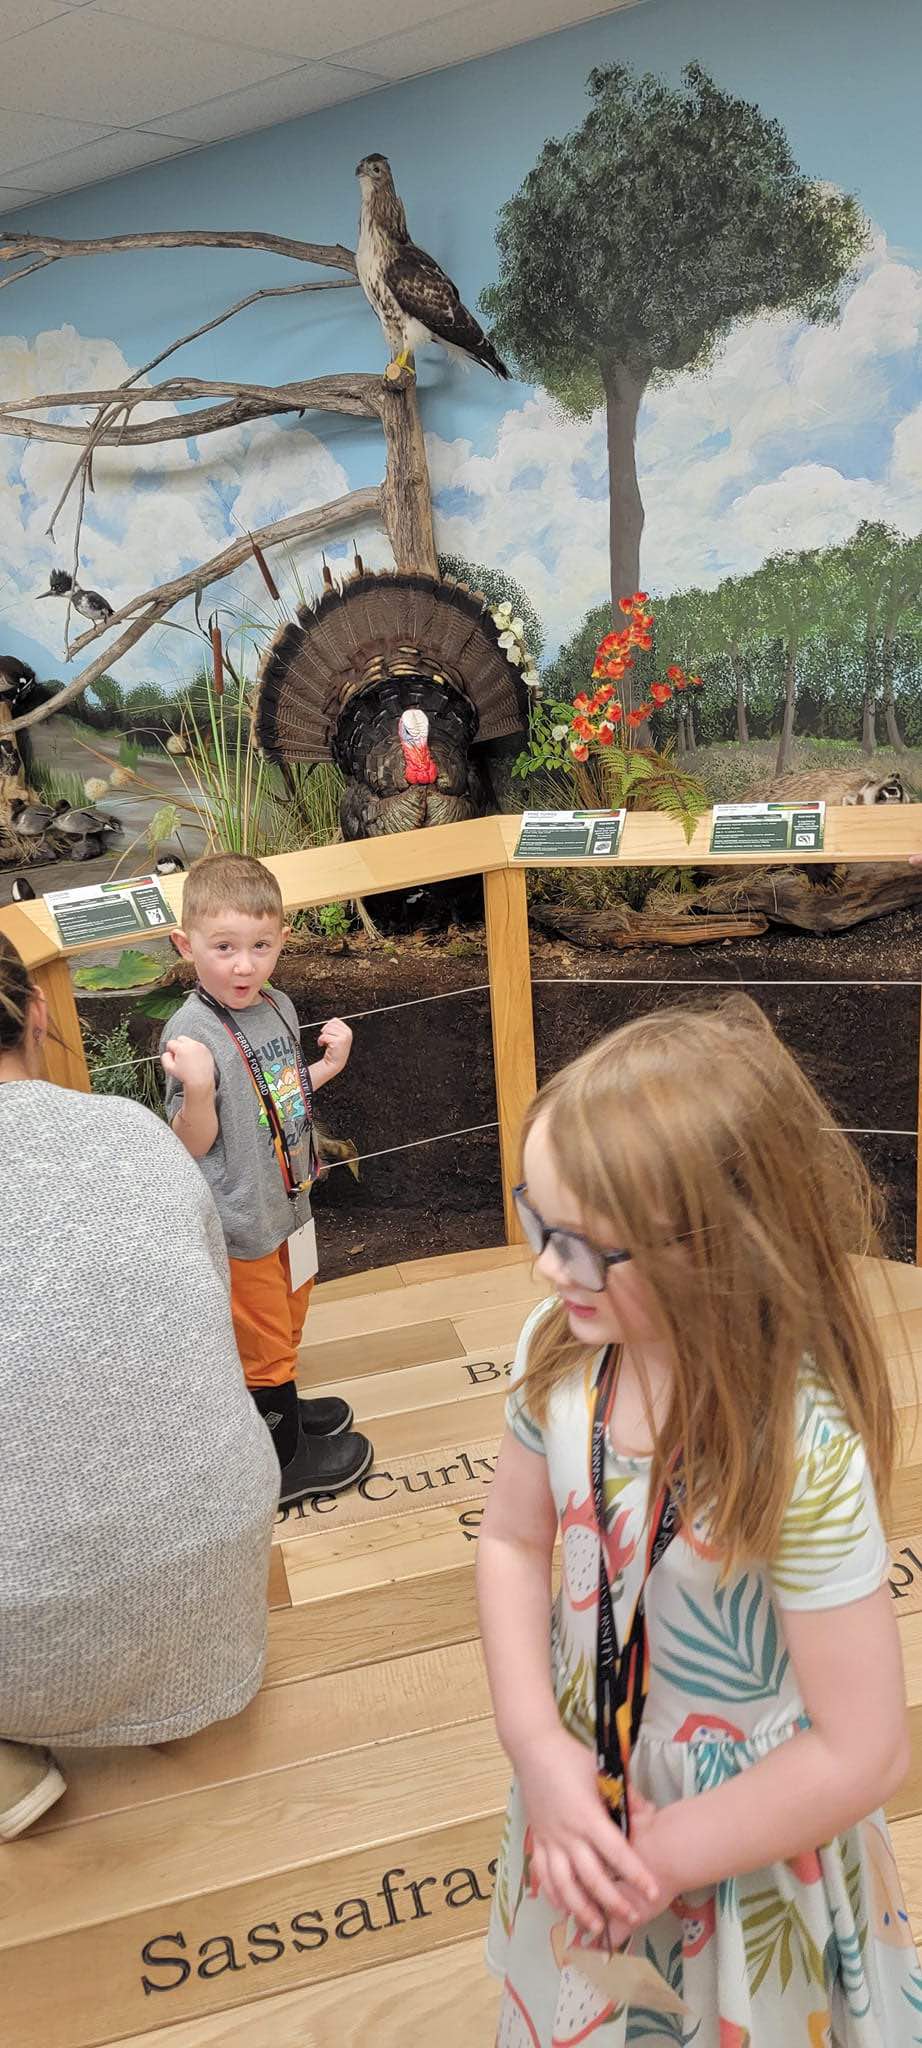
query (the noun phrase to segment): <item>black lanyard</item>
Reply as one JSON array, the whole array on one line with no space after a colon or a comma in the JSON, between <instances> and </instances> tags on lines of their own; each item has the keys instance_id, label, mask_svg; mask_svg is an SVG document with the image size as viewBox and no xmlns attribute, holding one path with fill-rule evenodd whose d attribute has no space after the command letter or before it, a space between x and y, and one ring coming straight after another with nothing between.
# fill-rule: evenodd
<instances>
[{"instance_id":1,"label":"black lanyard","mask_svg":"<svg viewBox=\"0 0 922 2048\"><path fill-rule=\"evenodd\" d=\"M684 1495L678 1457L650 1515L643 1579L623 1647L619 1646L605 1552L607 1520L604 1487L605 1437L611 1412L621 1355L620 1348L610 1348L601 1365L596 1388L591 1441L591 1479L595 1514L599 1537L599 1591L596 1660L596 1746L601 1789L613 1818L626 1835L630 1828L625 1792L631 1755L640 1729L648 1688L649 1671L646 1634L645 1589L650 1573L668 1549L681 1524L681 1506Z\"/></svg>"},{"instance_id":2,"label":"black lanyard","mask_svg":"<svg viewBox=\"0 0 922 2048\"><path fill-rule=\"evenodd\" d=\"M313 1120L313 1091L308 1070L300 1048L278 1006L267 990L261 990L261 998L275 1011L287 1034L293 1038L294 1057L304 1102L309 1149L309 1180L301 1182L296 1178L287 1136L267 1079L251 1044L242 1030L235 1013L227 1009L197 983L195 992L204 1005L219 1018L244 1059L255 1089L266 1115L287 1194L292 1201L309 1187L317 1176Z\"/></svg>"}]
</instances>

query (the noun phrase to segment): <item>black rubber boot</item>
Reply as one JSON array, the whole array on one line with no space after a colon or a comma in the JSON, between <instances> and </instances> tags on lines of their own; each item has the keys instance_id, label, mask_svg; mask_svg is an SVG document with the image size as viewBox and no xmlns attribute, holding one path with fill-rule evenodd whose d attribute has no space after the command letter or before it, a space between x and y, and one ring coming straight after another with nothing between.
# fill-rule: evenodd
<instances>
[{"instance_id":1,"label":"black rubber boot","mask_svg":"<svg viewBox=\"0 0 922 2048\"><path fill-rule=\"evenodd\" d=\"M281 1470L280 1506L290 1505L308 1496L337 1494L355 1485L372 1466L374 1454L370 1441L359 1433L346 1432L332 1437L308 1436L301 1432L293 1457Z\"/></svg>"},{"instance_id":2,"label":"black rubber boot","mask_svg":"<svg viewBox=\"0 0 922 2048\"><path fill-rule=\"evenodd\" d=\"M280 1465L284 1469L296 1452L300 1431L300 1416L297 1389L293 1380L279 1385L249 1388L255 1405L270 1431Z\"/></svg>"},{"instance_id":3,"label":"black rubber boot","mask_svg":"<svg viewBox=\"0 0 922 2048\"><path fill-rule=\"evenodd\" d=\"M314 1399L299 1396L299 1407L302 1431L308 1436L333 1437L342 1434L351 1428L354 1417L352 1408L343 1400L334 1397Z\"/></svg>"}]
</instances>

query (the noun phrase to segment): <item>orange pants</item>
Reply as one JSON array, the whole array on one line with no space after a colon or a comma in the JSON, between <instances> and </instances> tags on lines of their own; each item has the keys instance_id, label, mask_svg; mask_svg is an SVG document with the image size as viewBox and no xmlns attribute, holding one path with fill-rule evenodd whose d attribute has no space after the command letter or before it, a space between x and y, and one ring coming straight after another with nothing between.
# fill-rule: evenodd
<instances>
[{"instance_id":1,"label":"orange pants","mask_svg":"<svg viewBox=\"0 0 922 2048\"><path fill-rule=\"evenodd\" d=\"M250 1388L277 1385L295 1379L297 1353L314 1283L312 1279L294 1293L291 1288L288 1247L285 1241L273 1253L255 1260L230 1259L232 1319L246 1382Z\"/></svg>"}]
</instances>

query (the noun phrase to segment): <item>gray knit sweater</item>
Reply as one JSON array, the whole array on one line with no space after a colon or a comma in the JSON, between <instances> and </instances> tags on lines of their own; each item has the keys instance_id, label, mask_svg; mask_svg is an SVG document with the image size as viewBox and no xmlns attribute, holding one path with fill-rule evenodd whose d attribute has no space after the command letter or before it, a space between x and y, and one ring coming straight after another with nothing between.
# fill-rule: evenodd
<instances>
[{"instance_id":1,"label":"gray knit sweater","mask_svg":"<svg viewBox=\"0 0 922 2048\"><path fill-rule=\"evenodd\" d=\"M241 1711L259 1685L265 1652L267 1569L280 1472L270 1439L244 1386L229 1310L226 1254L218 1216L202 1175L172 1133L149 1112L123 1099L78 1094L39 1081L0 1085L0 1737L84 1746L162 1742Z\"/></svg>"}]
</instances>

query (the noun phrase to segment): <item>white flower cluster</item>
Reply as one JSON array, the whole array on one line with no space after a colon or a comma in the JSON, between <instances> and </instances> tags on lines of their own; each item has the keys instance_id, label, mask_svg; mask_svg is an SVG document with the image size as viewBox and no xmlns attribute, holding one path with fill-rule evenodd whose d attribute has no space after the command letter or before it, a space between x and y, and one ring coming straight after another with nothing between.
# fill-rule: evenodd
<instances>
[{"instance_id":1,"label":"white flower cluster","mask_svg":"<svg viewBox=\"0 0 922 2048\"><path fill-rule=\"evenodd\" d=\"M499 630L499 644L511 664L522 668L524 682L529 689L539 692L541 686L538 672L526 642L523 618L513 615L513 607L509 601L505 601L492 609L491 615Z\"/></svg>"}]
</instances>

